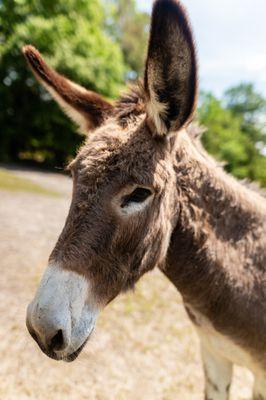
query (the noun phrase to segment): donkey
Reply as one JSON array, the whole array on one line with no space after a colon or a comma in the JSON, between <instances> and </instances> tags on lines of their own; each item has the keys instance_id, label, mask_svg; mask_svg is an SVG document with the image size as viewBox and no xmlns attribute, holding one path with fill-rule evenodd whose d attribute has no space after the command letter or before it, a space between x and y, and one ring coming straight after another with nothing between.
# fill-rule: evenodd
<instances>
[{"instance_id":1,"label":"donkey","mask_svg":"<svg viewBox=\"0 0 266 400\"><path fill-rule=\"evenodd\" d=\"M49 67L35 48L31 46L23 47L24 55L34 74L64 110L84 132L92 131L69 168L73 177L73 195L69 213L64 228L50 257L48 265L34 299L27 309L27 325L29 332L45 354L56 360L72 361L77 357L93 331L98 313L121 292L132 288L142 275L158 266L182 295L186 310L200 337L203 364L205 373L205 398L209 400L228 400L233 363L247 367L255 374L254 400L266 399L266 207L265 199L230 176L202 149L192 122L197 103L197 65L193 36L185 10L178 0L155 0L153 7L148 53L143 83L132 88L113 105L99 95L85 89L65 78Z\"/></svg>"}]
</instances>

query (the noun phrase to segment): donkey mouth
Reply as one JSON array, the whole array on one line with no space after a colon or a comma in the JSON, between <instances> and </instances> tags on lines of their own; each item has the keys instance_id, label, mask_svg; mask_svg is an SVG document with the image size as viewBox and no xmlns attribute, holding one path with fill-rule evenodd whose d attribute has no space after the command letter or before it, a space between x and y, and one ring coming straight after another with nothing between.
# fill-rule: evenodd
<instances>
[{"instance_id":1,"label":"donkey mouth","mask_svg":"<svg viewBox=\"0 0 266 400\"><path fill-rule=\"evenodd\" d=\"M79 355L87 343L91 334L89 336L78 349L74 351L74 352L64 356L62 356L53 351L49 351L45 349L38 343L39 346L45 355L54 360L58 361L62 361L70 363L71 362L75 360Z\"/></svg>"},{"instance_id":2,"label":"donkey mouth","mask_svg":"<svg viewBox=\"0 0 266 400\"><path fill-rule=\"evenodd\" d=\"M75 360L79 355L87 343L94 329L94 327L87 338L78 349L71 353L67 355L62 356L58 354L54 351L51 351L45 348L40 342L35 334L30 331L30 334L32 337L36 342L43 353L50 358L57 361L64 361L69 363Z\"/></svg>"},{"instance_id":3,"label":"donkey mouth","mask_svg":"<svg viewBox=\"0 0 266 400\"><path fill-rule=\"evenodd\" d=\"M69 354L64 356L59 355L55 352L54 351L50 352L46 350L42 350L48 357L53 359L57 361L62 361L67 362L69 363L74 361L79 355L87 343L94 329L92 329L92 330L87 338L79 348L72 353Z\"/></svg>"},{"instance_id":4,"label":"donkey mouth","mask_svg":"<svg viewBox=\"0 0 266 400\"><path fill-rule=\"evenodd\" d=\"M67 362L71 362L75 360L79 355L87 343L92 333L93 332L91 332L87 339L84 342L78 349L69 355L66 355L68 356L62 358L63 361Z\"/></svg>"}]
</instances>

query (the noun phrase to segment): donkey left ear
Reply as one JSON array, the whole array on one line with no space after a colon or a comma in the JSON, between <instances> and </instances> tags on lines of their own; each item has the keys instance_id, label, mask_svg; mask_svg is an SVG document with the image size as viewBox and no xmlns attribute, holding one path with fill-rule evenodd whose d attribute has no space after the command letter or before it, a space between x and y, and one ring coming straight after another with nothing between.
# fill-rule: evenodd
<instances>
[{"instance_id":1,"label":"donkey left ear","mask_svg":"<svg viewBox=\"0 0 266 400\"><path fill-rule=\"evenodd\" d=\"M38 51L33 46L29 45L23 47L23 52L27 62L38 80L48 91L65 112L79 127L82 132L86 133L90 130L96 128L102 124L105 119L113 112L113 106L97 93L88 90L71 81L58 73L47 64Z\"/></svg>"},{"instance_id":2,"label":"donkey left ear","mask_svg":"<svg viewBox=\"0 0 266 400\"><path fill-rule=\"evenodd\" d=\"M150 37L144 82L147 99L146 108L148 119L148 123L152 124L152 130L156 130L155 135L164 136L171 131L179 129L191 122L196 107L197 91L197 67L196 54L192 33L185 10L178 0L156 0L153 7Z\"/></svg>"}]
</instances>

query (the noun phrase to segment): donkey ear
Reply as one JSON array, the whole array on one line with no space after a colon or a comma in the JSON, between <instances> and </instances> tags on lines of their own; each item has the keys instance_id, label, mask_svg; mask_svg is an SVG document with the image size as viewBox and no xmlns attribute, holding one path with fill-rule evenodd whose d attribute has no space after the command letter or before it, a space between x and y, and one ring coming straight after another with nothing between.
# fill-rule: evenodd
<instances>
[{"instance_id":1,"label":"donkey ear","mask_svg":"<svg viewBox=\"0 0 266 400\"><path fill-rule=\"evenodd\" d=\"M171 131L179 129L191 121L196 106L197 92L197 68L196 53L191 29L184 9L178 0L156 0L153 7L150 36L144 83L147 99L146 108L148 119L148 123L152 122L152 127L156 129L156 135L163 136Z\"/></svg>"},{"instance_id":2,"label":"donkey ear","mask_svg":"<svg viewBox=\"0 0 266 400\"><path fill-rule=\"evenodd\" d=\"M113 106L102 98L101 96L82 87L72 82L58 73L47 65L38 51L31 45L23 47L23 52L26 59L35 76L43 85L71 119L79 126L81 131L85 133L89 130L101 125L105 118L112 112Z\"/></svg>"}]
</instances>

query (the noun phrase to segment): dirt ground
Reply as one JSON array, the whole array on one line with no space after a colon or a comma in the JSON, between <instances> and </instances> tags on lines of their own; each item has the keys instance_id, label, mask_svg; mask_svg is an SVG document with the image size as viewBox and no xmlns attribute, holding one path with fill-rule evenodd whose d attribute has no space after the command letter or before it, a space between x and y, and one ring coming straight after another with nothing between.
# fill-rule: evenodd
<instances>
[{"instance_id":1,"label":"dirt ground","mask_svg":"<svg viewBox=\"0 0 266 400\"><path fill-rule=\"evenodd\" d=\"M135 291L119 297L103 312L98 321L97 327L92 338L81 355L74 363L68 364L51 360L43 355L26 331L24 319L26 308L34 293L50 252L63 225L69 205L71 193L71 182L67 177L56 174L13 170L12 173L37 182L44 187L59 191L62 197L55 197L25 192L16 192L0 191L0 356L0 400L22 400L26 399L43 400L136 400L203 400L203 377L201 368L198 339L184 311L179 294L159 271L155 271L142 278ZM251 394L251 373L236 367L232 394L232 400L248 399Z\"/></svg>"}]
</instances>

